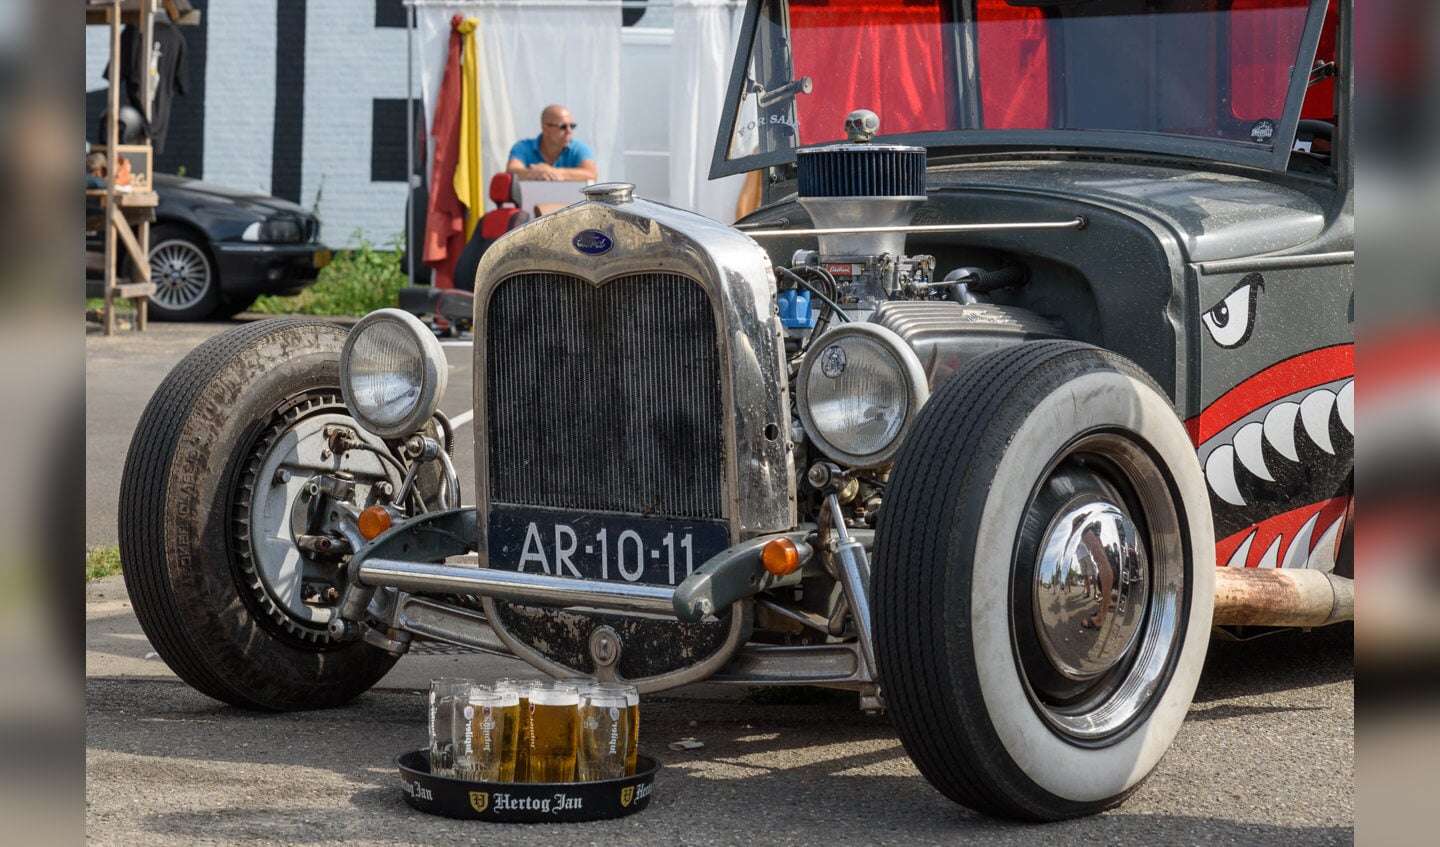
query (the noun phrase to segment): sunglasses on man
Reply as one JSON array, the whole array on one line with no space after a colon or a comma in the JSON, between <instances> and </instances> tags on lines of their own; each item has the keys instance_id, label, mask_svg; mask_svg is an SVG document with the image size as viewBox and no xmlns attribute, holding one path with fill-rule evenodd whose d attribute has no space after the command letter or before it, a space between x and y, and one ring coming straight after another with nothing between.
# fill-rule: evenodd
<instances>
[{"instance_id":1,"label":"sunglasses on man","mask_svg":"<svg viewBox=\"0 0 1440 847\"><path fill-rule=\"evenodd\" d=\"M545 126L561 130L574 130L578 128L578 123L571 122L569 123L546 123Z\"/></svg>"}]
</instances>

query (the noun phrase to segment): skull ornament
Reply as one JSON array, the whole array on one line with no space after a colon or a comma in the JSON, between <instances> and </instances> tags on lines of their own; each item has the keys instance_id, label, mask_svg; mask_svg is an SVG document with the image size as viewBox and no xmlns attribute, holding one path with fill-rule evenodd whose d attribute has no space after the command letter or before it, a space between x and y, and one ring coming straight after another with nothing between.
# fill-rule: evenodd
<instances>
[{"instance_id":1,"label":"skull ornament","mask_svg":"<svg viewBox=\"0 0 1440 847\"><path fill-rule=\"evenodd\" d=\"M877 115L872 111L860 109L852 112L846 116L844 124L846 133L850 143L865 143L869 141L879 132L879 120Z\"/></svg>"}]
</instances>

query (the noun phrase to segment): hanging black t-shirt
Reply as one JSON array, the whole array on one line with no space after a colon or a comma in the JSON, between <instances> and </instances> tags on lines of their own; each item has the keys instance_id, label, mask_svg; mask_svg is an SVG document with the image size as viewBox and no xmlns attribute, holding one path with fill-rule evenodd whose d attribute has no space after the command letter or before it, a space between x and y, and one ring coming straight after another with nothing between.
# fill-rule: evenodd
<instances>
[{"instance_id":1,"label":"hanging black t-shirt","mask_svg":"<svg viewBox=\"0 0 1440 847\"><path fill-rule=\"evenodd\" d=\"M188 73L185 56L186 46L183 34L169 21L160 16L154 23L154 39L148 64L140 47L142 32L139 26L127 25L122 33L121 54L123 90L129 102L143 113L142 96L142 79L148 67L155 74L152 92L153 101L147 134L157 155L163 152L172 101L175 93L186 94L188 87ZM108 66L104 77L109 78Z\"/></svg>"}]
</instances>

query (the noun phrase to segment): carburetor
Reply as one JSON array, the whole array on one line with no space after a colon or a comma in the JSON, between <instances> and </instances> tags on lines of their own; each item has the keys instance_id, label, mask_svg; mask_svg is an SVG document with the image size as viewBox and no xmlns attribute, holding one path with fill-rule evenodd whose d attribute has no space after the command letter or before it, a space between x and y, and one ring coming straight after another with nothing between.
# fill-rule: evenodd
<instances>
[{"instance_id":1,"label":"carburetor","mask_svg":"<svg viewBox=\"0 0 1440 847\"><path fill-rule=\"evenodd\" d=\"M873 111L859 110L847 116L845 126L849 142L797 150L798 202L805 208L818 230L846 230L818 235L819 250L798 250L782 279L799 289L791 298L792 309L786 324L795 327L808 326L798 319L804 312L795 301L815 294L851 319L864 321L881 303L898 298L929 297L935 263L933 256L905 256L905 229L917 209L926 202L926 150L922 147L870 143L880 124ZM782 316L787 304L782 299Z\"/></svg>"}]
</instances>

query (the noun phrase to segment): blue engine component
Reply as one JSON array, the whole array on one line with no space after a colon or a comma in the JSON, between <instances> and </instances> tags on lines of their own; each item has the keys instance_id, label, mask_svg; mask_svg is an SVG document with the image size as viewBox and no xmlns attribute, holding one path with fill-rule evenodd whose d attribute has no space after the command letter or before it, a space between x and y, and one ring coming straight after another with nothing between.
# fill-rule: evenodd
<instances>
[{"instance_id":1,"label":"blue engine component","mask_svg":"<svg viewBox=\"0 0 1440 847\"><path fill-rule=\"evenodd\" d=\"M778 296L779 314L783 326L790 328L813 328L815 324L815 318L811 308L811 292L801 289L792 289L779 292Z\"/></svg>"}]
</instances>

